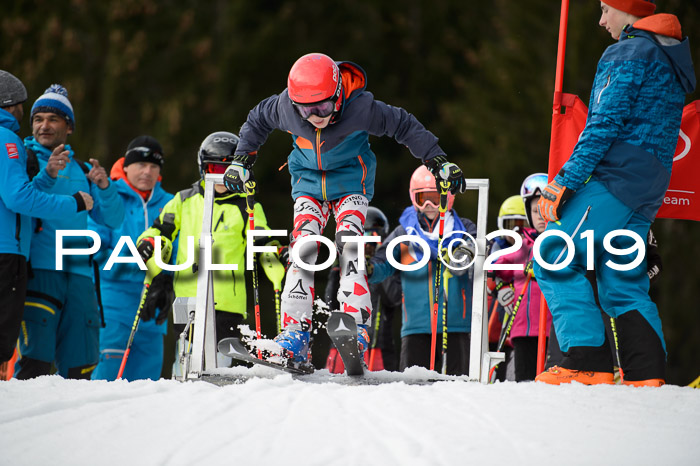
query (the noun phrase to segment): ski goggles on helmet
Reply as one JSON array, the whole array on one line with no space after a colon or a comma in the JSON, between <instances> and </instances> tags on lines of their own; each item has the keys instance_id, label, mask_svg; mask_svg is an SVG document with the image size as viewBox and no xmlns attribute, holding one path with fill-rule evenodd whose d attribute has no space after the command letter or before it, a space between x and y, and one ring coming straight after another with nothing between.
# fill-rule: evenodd
<instances>
[{"instance_id":1,"label":"ski goggles on helmet","mask_svg":"<svg viewBox=\"0 0 700 466\"><path fill-rule=\"evenodd\" d=\"M213 174L224 174L229 165L227 164L223 164L209 163L206 167L206 173Z\"/></svg>"},{"instance_id":2,"label":"ski goggles on helmet","mask_svg":"<svg viewBox=\"0 0 700 466\"><path fill-rule=\"evenodd\" d=\"M306 120L313 115L321 118L325 118L329 116L334 112L336 103L335 99L328 99L323 101L311 104L303 104L292 102L293 106L301 117Z\"/></svg>"},{"instance_id":3,"label":"ski goggles on helmet","mask_svg":"<svg viewBox=\"0 0 700 466\"><path fill-rule=\"evenodd\" d=\"M425 204L429 204L435 207L439 207L440 203L440 194L436 191L422 191L420 192L415 192L414 195L415 204L421 208L425 206Z\"/></svg>"},{"instance_id":4,"label":"ski goggles on helmet","mask_svg":"<svg viewBox=\"0 0 700 466\"><path fill-rule=\"evenodd\" d=\"M521 187L520 193L521 197L529 197L537 194L538 189L541 192L548 184L548 178L546 174L542 173L537 173L527 177L524 181Z\"/></svg>"}]
</instances>

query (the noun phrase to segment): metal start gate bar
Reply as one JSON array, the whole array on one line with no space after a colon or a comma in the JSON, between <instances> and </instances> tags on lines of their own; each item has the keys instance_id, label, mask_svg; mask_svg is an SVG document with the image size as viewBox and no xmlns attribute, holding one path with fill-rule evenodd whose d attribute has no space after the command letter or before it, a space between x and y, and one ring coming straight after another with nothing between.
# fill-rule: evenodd
<instances>
[{"instance_id":1,"label":"metal start gate bar","mask_svg":"<svg viewBox=\"0 0 700 466\"><path fill-rule=\"evenodd\" d=\"M487 331L488 317L486 303L486 274L484 270L484 264L486 256L486 229L488 209L489 179L466 179L467 190L478 190L477 233L477 253L474 261L469 376L470 380L487 383L489 370L497 363L503 360L503 353L488 353L488 340ZM185 355L181 380L200 379L205 372L217 368L214 300L212 271L199 268L197 279L197 298L178 298L176 304L175 323L186 323L188 315L194 312L194 328L191 352ZM206 174L205 179L202 229L199 241L199 263L205 256L205 251L211 252L213 243L211 234L214 200L214 185L223 183L223 174Z\"/></svg>"}]
</instances>

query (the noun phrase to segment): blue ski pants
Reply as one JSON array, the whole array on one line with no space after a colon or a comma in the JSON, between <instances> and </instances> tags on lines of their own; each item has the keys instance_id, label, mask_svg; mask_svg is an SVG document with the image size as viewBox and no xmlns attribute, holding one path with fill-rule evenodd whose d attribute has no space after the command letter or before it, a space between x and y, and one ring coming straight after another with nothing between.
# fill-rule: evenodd
<instances>
[{"instance_id":1,"label":"blue ski pants","mask_svg":"<svg viewBox=\"0 0 700 466\"><path fill-rule=\"evenodd\" d=\"M161 377L163 357L163 335L160 330L150 331L139 328L135 333L134 338L122 377L128 381L146 379L157 380ZM115 380L117 376L126 347L131 330L131 325L126 325L116 320L106 319L106 326L100 331L100 351L99 362L92 376L92 380Z\"/></svg>"},{"instance_id":2,"label":"blue ski pants","mask_svg":"<svg viewBox=\"0 0 700 466\"><path fill-rule=\"evenodd\" d=\"M35 269L27 285L27 294L19 341L19 349L20 359L15 367L19 370L22 357L55 364L58 374L64 377L79 377L76 370L88 375L98 361L99 333L101 322L94 284L90 277L63 271Z\"/></svg>"},{"instance_id":3,"label":"blue ski pants","mask_svg":"<svg viewBox=\"0 0 700 466\"><path fill-rule=\"evenodd\" d=\"M604 249L603 241L606 234L615 230L626 230L636 233L644 246L651 222L632 210L611 194L603 184L593 178L572 196L565 205L559 224L550 221L546 231L558 230L571 236L574 246L574 256L572 262L560 271L545 270L537 260L533 270L551 311L556 332L562 351L567 351L573 347L599 347L605 342L605 327L590 284L585 276L587 265L587 241L580 236L589 229L593 231L593 258L601 307L609 315L616 318L630 311L637 310L657 334L665 352L665 346L658 309L649 296L649 281L646 271L646 258L631 271L617 271L607 265L608 260L618 264L630 264L637 256L637 251L622 255L614 255ZM553 237L541 242L541 256L546 263L553 264L566 247L563 240ZM635 243L634 239L627 236L617 236L612 242L612 246L618 249L631 248ZM591 210L576 235L572 236L589 205ZM566 259L568 251L564 251L560 263Z\"/></svg>"}]
</instances>

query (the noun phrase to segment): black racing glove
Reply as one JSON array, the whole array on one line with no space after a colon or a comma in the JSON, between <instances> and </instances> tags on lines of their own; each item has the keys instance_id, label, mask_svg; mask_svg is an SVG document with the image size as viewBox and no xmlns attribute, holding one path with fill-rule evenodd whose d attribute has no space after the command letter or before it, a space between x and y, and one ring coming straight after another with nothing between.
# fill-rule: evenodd
<instances>
[{"instance_id":1,"label":"black racing glove","mask_svg":"<svg viewBox=\"0 0 700 466\"><path fill-rule=\"evenodd\" d=\"M137 243L136 248L139 253L142 260L145 264L152 256L154 251L154 237L146 237L141 239Z\"/></svg>"},{"instance_id":2,"label":"black racing glove","mask_svg":"<svg viewBox=\"0 0 700 466\"><path fill-rule=\"evenodd\" d=\"M148 321L155 318L156 324L159 325L166 321L168 316L172 309L172 305L175 298L173 286L173 275L162 272L155 277L146 291L147 294L144 300L140 311L140 319L144 321Z\"/></svg>"},{"instance_id":3,"label":"black racing glove","mask_svg":"<svg viewBox=\"0 0 700 466\"><path fill-rule=\"evenodd\" d=\"M425 165L434 176L436 180L438 192L440 192L440 181L448 181L449 185L449 190L452 194L463 193L466 189L466 183L461 169L455 164L447 161L446 156L437 156L424 162Z\"/></svg>"},{"instance_id":4,"label":"black racing glove","mask_svg":"<svg viewBox=\"0 0 700 466\"><path fill-rule=\"evenodd\" d=\"M254 179L252 168L256 158L257 157L244 154L241 154L232 156L232 163L226 170L224 176L224 185L230 192L239 193L245 193L245 183Z\"/></svg>"}]
</instances>

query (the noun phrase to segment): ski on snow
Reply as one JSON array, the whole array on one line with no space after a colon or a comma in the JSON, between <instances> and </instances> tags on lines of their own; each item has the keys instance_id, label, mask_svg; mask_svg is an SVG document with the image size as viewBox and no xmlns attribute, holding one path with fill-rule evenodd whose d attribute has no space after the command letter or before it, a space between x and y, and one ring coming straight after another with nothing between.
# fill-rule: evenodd
<instances>
[{"instance_id":1,"label":"ski on snow","mask_svg":"<svg viewBox=\"0 0 700 466\"><path fill-rule=\"evenodd\" d=\"M327 333L340 355L345 367L348 376L364 376L363 361L359 353L357 338L357 326L354 318L349 314L342 312L332 312L327 321L326 327Z\"/></svg>"}]
</instances>

